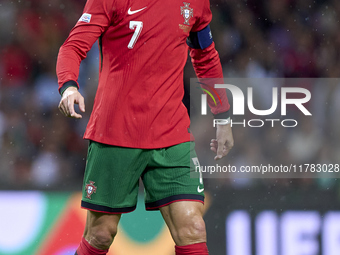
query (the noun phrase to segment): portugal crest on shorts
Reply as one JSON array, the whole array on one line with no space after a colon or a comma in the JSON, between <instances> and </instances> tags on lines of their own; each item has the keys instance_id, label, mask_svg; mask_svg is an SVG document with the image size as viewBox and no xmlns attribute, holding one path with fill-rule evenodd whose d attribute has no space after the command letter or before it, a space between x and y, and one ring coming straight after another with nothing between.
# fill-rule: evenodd
<instances>
[{"instance_id":1,"label":"portugal crest on shorts","mask_svg":"<svg viewBox=\"0 0 340 255\"><path fill-rule=\"evenodd\" d=\"M184 24L189 25L190 25L189 21L192 16L193 18L193 9L189 7L190 3L183 2L184 6L179 7L181 8L181 14L184 18L185 19Z\"/></svg>"},{"instance_id":2,"label":"portugal crest on shorts","mask_svg":"<svg viewBox=\"0 0 340 255\"><path fill-rule=\"evenodd\" d=\"M91 183L87 184L86 184L85 188L86 192L86 198L91 199L91 195L94 193L96 193L96 191L97 187L93 184L96 183L92 181L88 181Z\"/></svg>"}]
</instances>

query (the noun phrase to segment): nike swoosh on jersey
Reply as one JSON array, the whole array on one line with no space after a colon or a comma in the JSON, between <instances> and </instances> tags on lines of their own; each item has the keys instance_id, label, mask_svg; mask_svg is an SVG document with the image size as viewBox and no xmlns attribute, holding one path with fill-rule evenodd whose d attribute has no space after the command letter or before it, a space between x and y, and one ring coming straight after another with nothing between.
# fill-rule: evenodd
<instances>
[{"instance_id":1,"label":"nike swoosh on jersey","mask_svg":"<svg viewBox=\"0 0 340 255\"><path fill-rule=\"evenodd\" d=\"M141 9L133 11L131 11L131 6L128 11L128 14L131 15L132 15L141 11L147 8L148 7L145 7Z\"/></svg>"},{"instance_id":2,"label":"nike swoosh on jersey","mask_svg":"<svg viewBox=\"0 0 340 255\"><path fill-rule=\"evenodd\" d=\"M200 187L198 185L197 189L198 193L200 193L204 191L204 187L203 189L198 188Z\"/></svg>"}]
</instances>

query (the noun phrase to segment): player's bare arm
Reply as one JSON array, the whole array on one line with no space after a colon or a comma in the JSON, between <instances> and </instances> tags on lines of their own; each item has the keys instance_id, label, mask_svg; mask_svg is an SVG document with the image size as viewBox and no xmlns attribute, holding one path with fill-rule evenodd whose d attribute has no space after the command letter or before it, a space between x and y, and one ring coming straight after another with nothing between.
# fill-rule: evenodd
<instances>
[{"instance_id":1,"label":"player's bare arm","mask_svg":"<svg viewBox=\"0 0 340 255\"><path fill-rule=\"evenodd\" d=\"M226 125L222 125L218 124L216 128L216 139L212 139L210 145L211 150L216 153L216 155L213 159L218 160L227 155L232 148L234 144L234 142L231 125L230 123Z\"/></svg>"},{"instance_id":2,"label":"player's bare arm","mask_svg":"<svg viewBox=\"0 0 340 255\"><path fill-rule=\"evenodd\" d=\"M81 112L85 112L85 105L83 96L80 93L76 87L71 86L66 89L63 94L60 102L58 107L59 109L65 116L79 119L82 118L82 115L76 112L74 106L74 104L78 104Z\"/></svg>"}]
</instances>

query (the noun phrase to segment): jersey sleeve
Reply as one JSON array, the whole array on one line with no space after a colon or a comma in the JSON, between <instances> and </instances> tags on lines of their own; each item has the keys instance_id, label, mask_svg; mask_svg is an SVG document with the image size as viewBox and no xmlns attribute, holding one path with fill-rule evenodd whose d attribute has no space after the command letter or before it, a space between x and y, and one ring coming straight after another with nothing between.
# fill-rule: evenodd
<instances>
[{"instance_id":1,"label":"jersey sleeve","mask_svg":"<svg viewBox=\"0 0 340 255\"><path fill-rule=\"evenodd\" d=\"M64 84L67 86L74 85L79 88L78 79L80 63L86 56L91 47L112 22L114 15L114 0L88 0L86 4L82 15L70 33L68 37L60 49L58 54L56 71L57 73L60 94L65 89Z\"/></svg>"},{"instance_id":2,"label":"jersey sleeve","mask_svg":"<svg viewBox=\"0 0 340 255\"><path fill-rule=\"evenodd\" d=\"M213 43L205 49L197 49L189 47L190 51L190 55L195 72L201 83L202 88L203 88L218 94L220 100L216 100L216 104L211 97L208 97L208 104L212 112L217 119L225 119L229 117L229 112L230 106L225 89L215 89L214 86L216 84L223 84L223 74L219 56L215 48L215 44Z\"/></svg>"},{"instance_id":3,"label":"jersey sleeve","mask_svg":"<svg viewBox=\"0 0 340 255\"><path fill-rule=\"evenodd\" d=\"M201 87L215 93L217 93L220 100L216 100L216 104L211 97L208 97L208 104L212 112L215 116L215 118L221 119L225 119L229 117L229 111L230 107L225 89L215 89L214 84L223 84L223 73L218 52L216 51L209 25L209 24L212 19L212 14L210 8L210 4L209 0L204 0L201 14L197 19L191 30L187 43L189 45L190 55L195 72L200 81ZM210 78L203 80L199 78Z\"/></svg>"},{"instance_id":4,"label":"jersey sleeve","mask_svg":"<svg viewBox=\"0 0 340 255\"><path fill-rule=\"evenodd\" d=\"M191 32L197 32L202 30L208 26L212 19L212 14L210 8L210 1L208 0L202 0L203 4L201 13L197 19L191 30Z\"/></svg>"}]
</instances>

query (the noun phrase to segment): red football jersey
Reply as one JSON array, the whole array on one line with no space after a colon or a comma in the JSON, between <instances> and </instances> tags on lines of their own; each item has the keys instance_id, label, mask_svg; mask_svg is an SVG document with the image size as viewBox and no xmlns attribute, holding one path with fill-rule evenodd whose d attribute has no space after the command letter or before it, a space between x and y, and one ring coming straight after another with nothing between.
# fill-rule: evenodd
<instances>
[{"instance_id":1,"label":"red football jersey","mask_svg":"<svg viewBox=\"0 0 340 255\"><path fill-rule=\"evenodd\" d=\"M57 64L57 72L60 89L67 81L77 81L80 63L98 37L101 57L100 66L99 82L93 110L84 137L99 142L119 146L138 148L160 148L190 141L190 135L188 130L190 123L186 107L181 103L184 94L183 79L183 71L187 58L188 48L186 40L190 32L200 31L208 25L211 20L211 14L209 0L192 0L185 2L178 0L165 1L153 0L88 0L83 14L60 49ZM198 77L207 78L211 77L218 78L222 77L222 67L213 43L204 50L190 48L192 60ZM218 90L222 101L222 105L218 102L217 106L208 100L211 110L215 115L230 110L225 90Z\"/></svg>"}]
</instances>

